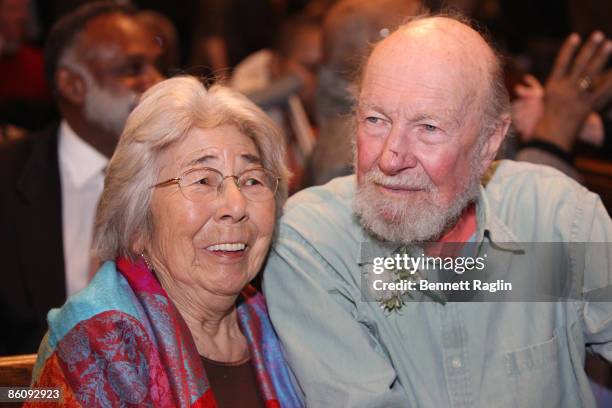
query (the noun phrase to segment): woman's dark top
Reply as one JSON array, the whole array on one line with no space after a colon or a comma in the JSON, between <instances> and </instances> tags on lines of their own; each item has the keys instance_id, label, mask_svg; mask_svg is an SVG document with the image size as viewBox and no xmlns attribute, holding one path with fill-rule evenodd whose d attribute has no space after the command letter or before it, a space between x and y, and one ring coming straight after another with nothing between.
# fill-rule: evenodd
<instances>
[{"instance_id":1,"label":"woman's dark top","mask_svg":"<svg viewBox=\"0 0 612 408\"><path fill-rule=\"evenodd\" d=\"M214 361L201 356L202 361L217 403L218 408L233 408L237 407L252 408L265 408L265 406L259 390L255 369L252 364L250 358L236 363L226 363Z\"/></svg>"}]
</instances>

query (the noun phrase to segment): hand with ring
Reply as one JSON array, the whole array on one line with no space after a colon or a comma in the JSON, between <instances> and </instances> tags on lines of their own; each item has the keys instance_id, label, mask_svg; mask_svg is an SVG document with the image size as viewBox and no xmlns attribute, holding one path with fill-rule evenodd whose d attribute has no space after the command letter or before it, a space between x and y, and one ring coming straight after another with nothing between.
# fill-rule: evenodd
<instances>
[{"instance_id":1,"label":"hand with ring","mask_svg":"<svg viewBox=\"0 0 612 408\"><path fill-rule=\"evenodd\" d=\"M535 129L536 125L542 116L544 111L544 87L537 78L527 73L523 79L523 83L517 84L514 90L517 96L512 103L512 115L514 127L518 132L520 139L523 143L527 142L534 138ZM590 112L580 128L577 139L583 142L599 147L603 145L605 137L605 131L602 117L596 112Z\"/></svg>"},{"instance_id":2,"label":"hand with ring","mask_svg":"<svg viewBox=\"0 0 612 408\"><path fill-rule=\"evenodd\" d=\"M612 52L612 41L606 39L602 32L594 32L579 50L581 39L575 32L567 38L560 50L551 73L544 86L543 110L533 132L533 137L556 145L565 151L570 152L582 126L591 112L599 110L612 100L612 69L605 69L606 64Z\"/></svg>"}]
</instances>

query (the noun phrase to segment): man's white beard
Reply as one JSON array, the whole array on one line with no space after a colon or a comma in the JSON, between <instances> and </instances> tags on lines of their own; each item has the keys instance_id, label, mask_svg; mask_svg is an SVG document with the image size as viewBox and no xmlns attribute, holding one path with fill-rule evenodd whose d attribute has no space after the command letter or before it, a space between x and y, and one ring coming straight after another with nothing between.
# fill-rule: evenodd
<instances>
[{"instance_id":1,"label":"man's white beard","mask_svg":"<svg viewBox=\"0 0 612 408\"><path fill-rule=\"evenodd\" d=\"M440 195L439 190L424 171L412 173L408 172L395 176L386 176L376 167L364 175L364 179L358 184L353 204L354 211L367 231L381 240L406 244L416 242L434 241L440 238L445 231L456 224L465 208L477 199L479 193L480 177L479 172L472 165L471 177L448 206L440 204ZM398 185L422 190L411 194L406 198L394 198L381 192L375 184L392 185Z\"/></svg>"},{"instance_id":2,"label":"man's white beard","mask_svg":"<svg viewBox=\"0 0 612 408\"><path fill-rule=\"evenodd\" d=\"M93 77L88 73L83 76L87 89L85 100L85 115L88 120L119 137L123 131L127 118L137 103L139 96L137 93L131 91L121 94L114 93L98 85Z\"/></svg>"}]
</instances>

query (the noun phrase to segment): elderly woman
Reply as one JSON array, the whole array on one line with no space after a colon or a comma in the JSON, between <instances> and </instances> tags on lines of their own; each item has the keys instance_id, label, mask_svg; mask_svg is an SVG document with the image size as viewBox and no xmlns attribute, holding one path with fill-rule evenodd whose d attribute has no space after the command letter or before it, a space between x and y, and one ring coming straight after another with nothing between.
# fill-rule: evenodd
<instances>
[{"instance_id":1,"label":"elderly woman","mask_svg":"<svg viewBox=\"0 0 612 408\"><path fill-rule=\"evenodd\" d=\"M198 80L186 76L163 81L149 90L129 118L109 167L105 188L98 208L93 251L104 263L86 289L70 298L62 308L49 312L49 330L41 346L34 374L34 385L61 387L65 405L86 406L126 406L130 404L160 407L289 407L302 406L270 322L262 296L249 283L261 268L272 239L276 217L287 193L287 172L284 164L283 139L270 119L243 96L219 85L207 90Z\"/></svg>"}]
</instances>

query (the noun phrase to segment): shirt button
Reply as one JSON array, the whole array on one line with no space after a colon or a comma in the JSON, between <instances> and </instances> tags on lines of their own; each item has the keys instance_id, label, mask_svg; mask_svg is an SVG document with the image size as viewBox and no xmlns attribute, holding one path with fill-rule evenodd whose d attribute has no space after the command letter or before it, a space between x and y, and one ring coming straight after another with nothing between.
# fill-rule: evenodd
<instances>
[{"instance_id":1,"label":"shirt button","mask_svg":"<svg viewBox=\"0 0 612 408\"><path fill-rule=\"evenodd\" d=\"M462 365L461 359L457 357L456 357L454 358L453 358L451 363L453 368L457 369L461 367Z\"/></svg>"}]
</instances>

